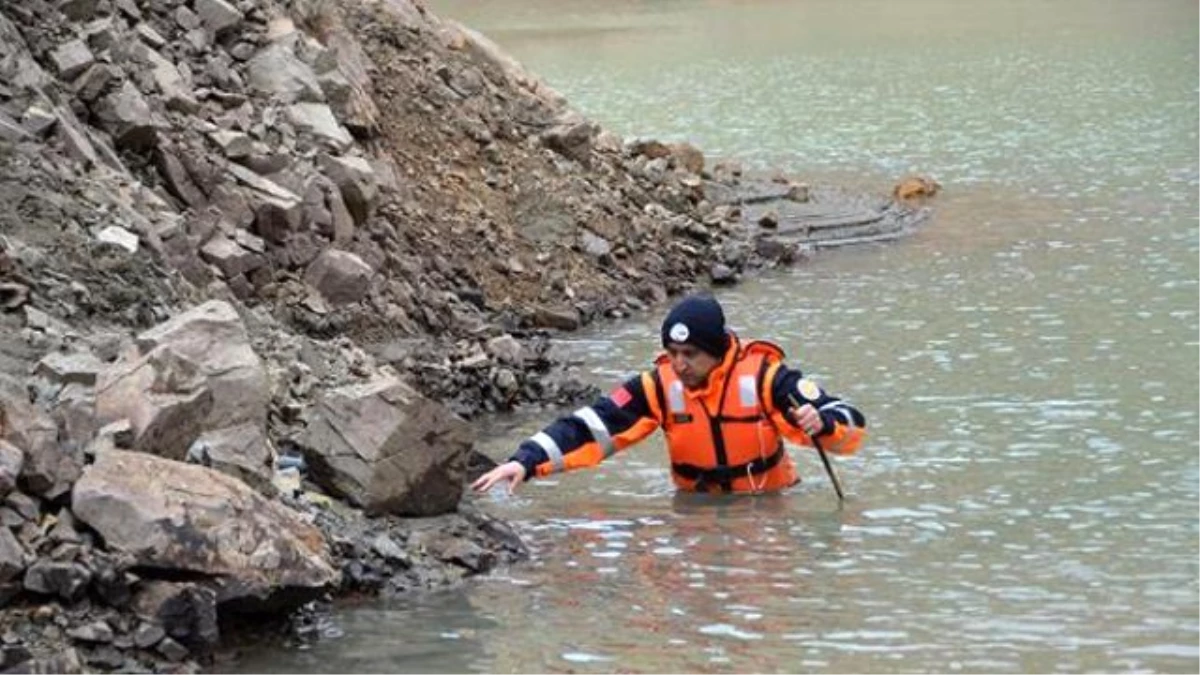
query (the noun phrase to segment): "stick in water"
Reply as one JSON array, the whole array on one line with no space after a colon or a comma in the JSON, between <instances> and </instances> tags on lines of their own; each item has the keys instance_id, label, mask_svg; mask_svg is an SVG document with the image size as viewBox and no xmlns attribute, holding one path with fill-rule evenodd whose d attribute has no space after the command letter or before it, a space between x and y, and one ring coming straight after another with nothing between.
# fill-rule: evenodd
<instances>
[{"instance_id":1,"label":"stick in water","mask_svg":"<svg viewBox=\"0 0 1200 675\"><path fill-rule=\"evenodd\" d=\"M826 453L815 436L816 435L809 435L815 447L818 452L840 501L845 501L845 495L839 478ZM794 395L789 394L789 398L798 409L801 405Z\"/></svg>"}]
</instances>

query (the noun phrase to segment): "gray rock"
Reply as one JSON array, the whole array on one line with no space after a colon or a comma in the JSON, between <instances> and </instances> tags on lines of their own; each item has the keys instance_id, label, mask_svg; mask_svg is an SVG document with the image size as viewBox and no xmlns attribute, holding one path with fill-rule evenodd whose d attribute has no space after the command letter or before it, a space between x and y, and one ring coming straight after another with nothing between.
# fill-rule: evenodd
<instances>
[{"instance_id":1,"label":"gray rock","mask_svg":"<svg viewBox=\"0 0 1200 675\"><path fill-rule=\"evenodd\" d=\"M133 603L133 610L150 624L139 628L134 642L142 649L158 643L168 635L175 640L201 648L216 645L219 639L219 629L217 615L217 594L211 589L194 583L158 581L148 581L141 584Z\"/></svg>"},{"instance_id":2,"label":"gray rock","mask_svg":"<svg viewBox=\"0 0 1200 675\"><path fill-rule=\"evenodd\" d=\"M207 431L194 441L188 452L188 456L201 456L204 465L240 479L248 485L261 491L270 484L273 476L271 468L272 454L261 422L249 422L227 428Z\"/></svg>"},{"instance_id":3,"label":"gray rock","mask_svg":"<svg viewBox=\"0 0 1200 675\"><path fill-rule=\"evenodd\" d=\"M514 364L522 364L524 357L523 348L519 341L511 335L506 334L493 338L488 341L486 348L488 353L503 363Z\"/></svg>"},{"instance_id":4,"label":"gray rock","mask_svg":"<svg viewBox=\"0 0 1200 675\"><path fill-rule=\"evenodd\" d=\"M86 21L95 16L98 4L97 0L62 0L56 3L59 10L70 19L77 22Z\"/></svg>"},{"instance_id":5,"label":"gray rock","mask_svg":"<svg viewBox=\"0 0 1200 675\"><path fill-rule=\"evenodd\" d=\"M71 80L95 63L95 58L85 42L79 39L74 39L57 47L51 54L51 59L60 77L65 80Z\"/></svg>"},{"instance_id":6,"label":"gray rock","mask_svg":"<svg viewBox=\"0 0 1200 675\"><path fill-rule=\"evenodd\" d=\"M60 384L76 383L91 386L95 384L98 372L105 366L96 357L89 352L66 353L62 352L52 352L39 361L33 373Z\"/></svg>"},{"instance_id":7,"label":"gray rock","mask_svg":"<svg viewBox=\"0 0 1200 675\"><path fill-rule=\"evenodd\" d=\"M168 191L187 206L195 208L202 206L208 201L205 195L195 183L184 165L174 153L160 147L155 152L156 165Z\"/></svg>"},{"instance_id":8,"label":"gray rock","mask_svg":"<svg viewBox=\"0 0 1200 675\"><path fill-rule=\"evenodd\" d=\"M239 10L222 0L194 0L193 7L203 22L206 28L218 37L227 32L237 27L244 17Z\"/></svg>"},{"instance_id":9,"label":"gray rock","mask_svg":"<svg viewBox=\"0 0 1200 675\"><path fill-rule=\"evenodd\" d=\"M261 266L264 262L262 256L244 248L235 241L223 235L218 234L208 241L200 250L201 257L206 261L216 266L226 278L232 278L238 275L246 273Z\"/></svg>"},{"instance_id":10,"label":"gray rock","mask_svg":"<svg viewBox=\"0 0 1200 675\"><path fill-rule=\"evenodd\" d=\"M422 396L397 379L383 379L369 383L344 387L328 392L322 397L313 415L313 419L301 440L313 480L336 495L343 496L372 513L389 513L407 516L432 516L454 510L461 496L467 459L472 441L469 426L445 407Z\"/></svg>"},{"instance_id":11,"label":"gray rock","mask_svg":"<svg viewBox=\"0 0 1200 675\"><path fill-rule=\"evenodd\" d=\"M115 637L112 628L106 621L101 620L85 625L76 627L67 631L67 635L72 638L80 641L92 643L111 643Z\"/></svg>"},{"instance_id":12,"label":"gray rock","mask_svg":"<svg viewBox=\"0 0 1200 675\"><path fill-rule=\"evenodd\" d=\"M302 102L291 105L287 109L288 120L299 130L311 134L323 145L331 148L339 152L344 152L353 143L353 139L345 128L341 126L330 107L323 103Z\"/></svg>"},{"instance_id":13,"label":"gray rock","mask_svg":"<svg viewBox=\"0 0 1200 675\"><path fill-rule=\"evenodd\" d=\"M119 89L101 100L94 111L103 128L109 132L119 147L141 149L154 144L157 139L157 130L149 105L132 81L126 80Z\"/></svg>"},{"instance_id":14,"label":"gray rock","mask_svg":"<svg viewBox=\"0 0 1200 675\"><path fill-rule=\"evenodd\" d=\"M247 64L247 81L251 88L286 103L297 101L324 101L324 95L315 73L304 62L297 58L289 44L282 42L276 42L258 52Z\"/></svg>"},{"instance_id":15,"label":"gray rock","mask_svg":"<svg viewBox=\"0 0 1200 675\"><path fill-rule=\"evenodd\" d=\"M8 527L0 527L0 583L6 583L21 573L25 568L25 552L23 547Z\"/></svg>"},{"instance_id":16,"label":"gray rock","mask_svg":"<svg viewBox=\"0 0 1200 675\"><path fill-rule=\"evenodd\" d=\"M22 115L21 120L21 127L34 136L43 137L47 135L57 123L57 119L53 113L37 106L29 106Z\"/></svg>"},{"instance_id":17,"label":"gray rock","mask_svg":"<svg viewBox=\"0 0 1200 675\"><path fill-rule=\"evenodd\" d=\"M211 133L209 137L221 150L225 157L232 159L249 156L256 151L255 143L252 138L243 133L229 130L220 130Z\"/></svg>"},{"instance_id":18,"label":"gray rock","mask_svg":"<svg viewBox=\"0 0 1200 675\"><path fill-rule=\"evenodd\" d=\"M598 258L610 254L613 248L612 244L606 239L595 234L587 230L581 230L580 235L580 241L584 252L593 257Z\"/></svg>"},{"instance_id":19,"label":"gray rock","mask_svg":"<svg viewBox=\"0 0 1200 675\"><path fill-rule=\"evenodd\" d=\"M24 453L21 449L5 440L0 440L0 499L6 496L16 487L24 462Z\"/></svg>"},{"instance_id":20,"label":"gray rock","mask_svg":"<svg viewBox=\"0 0 1200 675\"><path fill-rule=\"evenodd\" d=\"M366 159L359 157L337 157L322 154L319 161L322 172L338 186L344 203L354 219L355 223L361 225L371 213L379 192L379 186L373 167Z\"/></svg>"},{"instance_id":21,"label":"gray rock","mask_svg":"<svg viewBox=\"0 0 1200 675\"><path fill-rule=\"evenodd\" d=\"M543 133L541 139L545 146L564 156L577 161L586 166L590 161L593 142L598 131L598 126L585 120L571 123L560 124Z\"/></svg>"},{"instance_id":22,"label":"gray rock","mask_svg":"<svg viewBox=\"0 0 1200 675\"><path fill-rule=\"evenodd\" d=\"M138 23L134 28L135 32L142 41L156 49L163 47L167 41L154 29L146 23Z\"/></svg>"},{"instance_id":23,"label":"gray rock","mask_svg":"<svg viewBox=\"0 0 1200 675\"><path fill-rule=\"evenodd\" d=\"M234 600L291 606L307 601L338 581L339 574L329 561L327 546L320 531L291 509L260 496L241 481L201 466L180 463L141 453L116 450L99 456L74 487L71 509L79 519L98 532L109 549L129 554L138 566L179 572L209 575L219 582L218 601Z\"/></svg>"},{"instance_id":24,"label":"gray rock","mask_svg":"<svg viewBox=\"0 0 1200 675\"><path fill-rule=\"evenodd\" d=\"M316 258L308 268L304 278L306 283L318 291L328 301L333 304L346 304L356 302L362 299L369 288L373 270L355 254L334 249L327 249Z\"/></svg>"},{"instance_id":25,"label":"gray rock","mask_svg":"<svg viewBox=\"0 0 1200 675\"><path fill-rule=\"evenodd\" d=\"M72 85L73 90L79 99L89 104L93 102L103 94L110 83L116 79L116 73L115 68L107 64L97 63L88 68L82 75L78 77Z\"/></svg>"},{"instance_id":26,"label":"gray rock","mask_svg":"<svg viewBox=\"0 0 1200 675\"><path fill-rule=\"evenodd\" d=\"M166 634L163 628L156 623L141 623L135 631L133 639L136 646L141 649L146 649L155 645L164 638Z\"/></svg>"},{"instance_id":27,"label":"gray rock","mask_svg":"<svg viewBox=\"0 0 1200 675\"><path fill-rule=\"evenodd\" d=\"M553 308L540 305L534 308L533 319L535 326L546 327L569 331L578 329L581 322L578 311L572 308Z\"/></svg>"},{"instance_id":28,"label":"gray rock","mask_svg":"<svg viewBox=\"0 0 1200 675\"><path fill-rule=\"evenodd\" d=\"M65 562L58 562L42 559L34 563L26 570L23 583L25 589L38 593L55 596L68 601L74 601L80 597L86 589L92 578L91 572L85 567L77 563Z\"/></svg>"}]
</instances>

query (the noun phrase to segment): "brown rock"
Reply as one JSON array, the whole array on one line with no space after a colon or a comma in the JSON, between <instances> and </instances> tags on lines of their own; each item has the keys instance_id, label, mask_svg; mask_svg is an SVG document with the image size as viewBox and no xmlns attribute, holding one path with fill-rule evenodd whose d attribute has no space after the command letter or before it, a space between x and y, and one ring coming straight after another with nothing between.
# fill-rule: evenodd
<instances>
[{"instance_id":1,"label":"brown rock","mask_svg":"<svg viewBox=\"0 0 1200 675\"><path fill-rule=\"evenodd\" d=\"M893 192L894 197L899 200L907 200L932 197L940 191L941 187L939 183L933 179L921 176L911 176L903 179L894 187Z\"/></svg>"},{"instance_id":2,"label":"brown rock","mask_svg":"<svg viewBox=\"0 0 1200 675\"><path fill-rule=\"evenodd\" d=\"M327 545L320 531L291 509L259 495L237 479L200 466L185 464L141 453L116 450L100 455L75 486L71 507L76 516L102 536L109 549L129 554L140 567L213 576L218 586L217 602L238 600L295 606L337 582L340 576L330 563Z\"/></svg>"},{"instance_id":3,"label":"brown rock","mask_svg":"<svg viewBox=\"0 0 1200 675\"><path fill-rule=\"evenodd\" d=\"M425 398L399 380L385 379L370 383L340 388L324 395L302 440L314 479L324 487L373 513L390 513L408 516L429 516L453 511L461 497L466 464L472 440L468 425L443 406Z\"/></svg>"}]
</instances>

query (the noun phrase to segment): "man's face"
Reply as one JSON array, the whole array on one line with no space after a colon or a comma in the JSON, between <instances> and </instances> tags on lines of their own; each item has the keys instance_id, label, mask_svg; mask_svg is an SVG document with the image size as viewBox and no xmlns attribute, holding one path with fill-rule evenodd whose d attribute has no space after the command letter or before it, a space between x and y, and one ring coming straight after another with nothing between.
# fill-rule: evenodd
<instances>
[{"instance_id":1,"label":"man's face","mask_svg":"<svg viewBox=\"0 0 1200 675\"><path fill-rule=\"evenodd\" d=\"M672 343L666 347L672 369L687 389L698 389L703 387L711 371L719 365L720 360L704 351L692 345Z\"/></svg>"}]
</instances>

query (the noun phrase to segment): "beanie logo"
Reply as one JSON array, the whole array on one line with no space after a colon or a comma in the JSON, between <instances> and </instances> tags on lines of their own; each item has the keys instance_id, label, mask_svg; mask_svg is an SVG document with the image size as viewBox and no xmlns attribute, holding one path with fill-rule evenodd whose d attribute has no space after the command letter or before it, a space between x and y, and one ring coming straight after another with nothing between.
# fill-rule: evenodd
<instances>
[{"instance_id":1,"label":"beanie logo","mask_svg":"<svg viewBox=\"0 0 1200 675\"><path fill-rule=\"evenodd\" d=\"M684 343L687 341L690 336L690 332L687 326L680 322L673 325L669 332L669 337L673 342Z\"/></svg>"}]
</instances>

